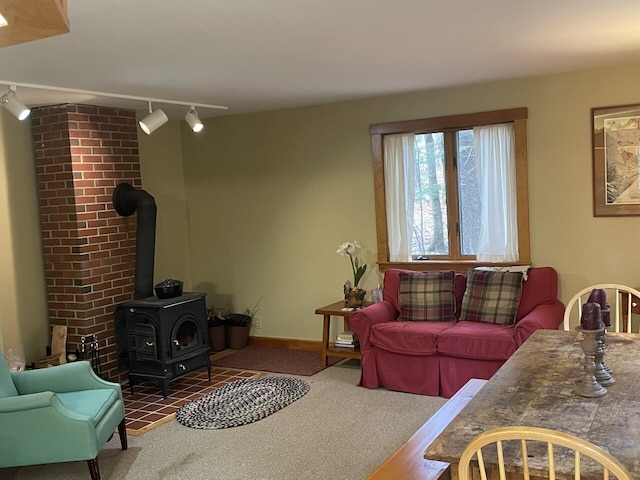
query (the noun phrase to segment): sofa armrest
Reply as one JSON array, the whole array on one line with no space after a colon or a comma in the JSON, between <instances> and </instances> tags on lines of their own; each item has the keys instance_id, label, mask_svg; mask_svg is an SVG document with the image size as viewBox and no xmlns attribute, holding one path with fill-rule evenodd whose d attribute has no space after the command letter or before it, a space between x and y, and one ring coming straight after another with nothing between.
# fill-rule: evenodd
<instances>
[{"instance_id":1,"label":"sofa armrest","mask_svg":"<svg viewBox=\"0 0 640 480\"><path fill-rule=\"evenodd\" d=\"M20 395L35 393L44 391L61 392L110 388L116 390L121 398L121 388L119 384L106 381L97 376L88 361L80 361L47 368L11 373L15 385Z\"/></svg>"},{"instance_id":2,"label":"sofa armrest","mask_svg":"<svg viewBox=\"0 0 640 480\"><path fill-rule=\"evenodd\" d=\"M349 318L349 326L360 341L360 347L361 351L369 349L370 344L369 340L372 326L379 323L388 322L397 320L399 313L395 308L391 302L385 300L371 305L352 314Z\"/></svg>"},{"instance_id":3,"label":"sofa armrest","mask_svg":"<svg viewBox=\"0 0 640 480\"><path fill-rule=\"evenodd\" d=\"M522 345L536 330L543 329L550 329L555 330L559 327L563 320L564 310L564 306L558 299L554 303L540 304L534 308L527 314L515 325L514 332L514 337L518 347Z\"/></svg>"}]
</instances>

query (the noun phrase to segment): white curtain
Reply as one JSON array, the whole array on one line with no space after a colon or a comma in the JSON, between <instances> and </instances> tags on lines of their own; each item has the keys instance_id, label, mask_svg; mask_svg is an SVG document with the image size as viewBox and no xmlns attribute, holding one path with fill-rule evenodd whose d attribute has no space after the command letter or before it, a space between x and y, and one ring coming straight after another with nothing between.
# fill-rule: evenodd
<instances>
[{"instance_id":1,"label":"white curtain","mask_svg":"<svg viewBox=\"0 0 640 480\"><path fill-rule=\"evenodd\" d=\"M515 145L513 124L501 124L473 128L474 132L481 204L480 232L477 249L477 257L478 261L497 262L519 261L518 242L515 160Z\"/></svg>"},{"instance_id":2,"label":"white curtain","mask_svg":"<svg viewBox=\"0 0 640 480\"><path fill-rule=\"evenodd\" d=\"M388 235L388 241L390 261L394 262L406 262L412 260L411 250L412 240L415 182L414 134L402 134L384 136L384 159L385 189Z\"/></svg>"}]
</instances>

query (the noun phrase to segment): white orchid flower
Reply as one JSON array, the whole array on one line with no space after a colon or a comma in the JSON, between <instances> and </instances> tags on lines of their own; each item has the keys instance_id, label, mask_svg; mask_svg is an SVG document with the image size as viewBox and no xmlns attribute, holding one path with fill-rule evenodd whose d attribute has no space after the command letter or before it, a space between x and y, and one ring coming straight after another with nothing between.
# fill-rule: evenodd
<instances>
[{"instance_id":1,"label":"white orchid flower","mask_svg":"<svg viewBox=\"0 0 640 480\"><path fill-rule=\"evenodd\" d=\"M360 265L360 262L356 255L358 251L362 248L358 241L354 240L353 242L346 242L340 245L339 246L336 252L340 255L349 257L354 277L354 283L353 288L357 289L359 282L366 270L367 265L365 264Z\"/></svg>"},{"instance_id":2,"label":"white orchid flower","mask_svg":"<svg viewBox=\"0 0 640 480\"><path fill-rule=\"evenodd\" d=\"M340 245L339 246L337 251L335 252L339 254L339 255L343 255L343 256L348 254L347 249L348 251L349 244L350 243L346 242Z\"/></svg>"}]
</instances>

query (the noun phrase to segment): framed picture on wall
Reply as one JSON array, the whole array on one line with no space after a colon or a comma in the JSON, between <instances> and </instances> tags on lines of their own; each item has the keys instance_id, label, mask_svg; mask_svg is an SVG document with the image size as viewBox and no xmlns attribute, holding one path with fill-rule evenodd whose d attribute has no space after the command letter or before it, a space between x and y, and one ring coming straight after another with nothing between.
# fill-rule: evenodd
<instances>
[{"instance_id":1,"label":"framed picture on wall","mask_svg":"<svg viewBox=\"0 0 640 480\"><path fill-rule=\"evenodd\" d=\"M592 108L592 139L594 216L627 216L640 215L640 104L619 106Z\"/></svg>"}]
</instances>

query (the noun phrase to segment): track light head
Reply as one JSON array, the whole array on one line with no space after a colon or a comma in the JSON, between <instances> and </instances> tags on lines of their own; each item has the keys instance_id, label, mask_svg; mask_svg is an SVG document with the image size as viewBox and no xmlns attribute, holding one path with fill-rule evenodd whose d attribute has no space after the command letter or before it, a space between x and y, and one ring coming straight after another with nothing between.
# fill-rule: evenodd
<instances>
[{"instance_id":1,"label":"track light head","mask_svg":"<svg viewBox=\"0 0 640 480\"><path fill-rule=\"evenodd\" d=\"M30 113L30 109L25 105L18 100L16 93L16 86L10 86L10 90L4 95L0 99L0 103L9 111L20 121L24 120L28 117Z\"/></svg>"},{"instance_id":2,"label":"track light head","mask_svg":"<svg viewBox=\"0 0 640 480\"><path fill-rule=\"evenodd\" d=\"M204 127L198 116L195 106L191 106L185 117L185 119L191 128L193 132L200 132Z\"/></svg>"},{"instance_id":3,"label":"track light head","mask_svg":"<svg viewBox=\"0 0 640 480\"><path fill-rule=\"evenodd\" d=\"M168 121L168 117L164 111L160 108L155 110L156 111L151 111L151 103L149 103L149 108L150 114L145 117L139 121L139 125L144 132L149 135Z\"/></svg>"}]
</instances>

